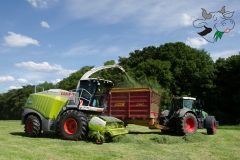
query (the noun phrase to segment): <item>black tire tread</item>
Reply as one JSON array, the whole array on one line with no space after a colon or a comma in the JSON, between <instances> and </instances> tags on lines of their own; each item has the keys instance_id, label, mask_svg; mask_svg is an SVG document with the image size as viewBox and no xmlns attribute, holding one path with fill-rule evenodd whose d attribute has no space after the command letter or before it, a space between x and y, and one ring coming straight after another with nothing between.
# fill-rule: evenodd
<instances>
[{"instance_id":1,"label":"black tire tread","mask_svg":"<svg viewBox=\"0 0 240 160\"><path fill-rule=\"evenodd\" d=\"M25 135L29 137L38 137L41 133L41 126L40 121L37 117L33 115L29 115L26 120L25 123L24 132L25 130ZM27 123L30 121L32 121L32 132L30 133L27 132Z\"/></svg>"},{"instance_id":2,"label":"black tire tread","mask_svg":"<svg viewBox=\"0 0 240 160\"><path fill-rule=\"evenodd\" d=\"M87 117L83 112L75 110L68 110L62 114L59 121L59 133L63 139L74 140L81 140L87 137L88 123ZM79 124L78 125L78 129L75 134L69 135L66 132L65 134L64 128L63 126L66 119L70 118L70 117L75 119Z\"/></svg>"},{"instance_id":3,"label":"black tire tread","mask_svg":"<svg viewBox=\"0 0 240 160\"><path fill-rule=\"evenodd\" d=\"M210 118L208 119L207 117L206 122L206 123L211 124L209 125L212 126L207 128L207 133L208 135L212 135L216 134L216 131L214 131L214 121L216 124L216 119L214 117Z\"/></svg>"},{"instance_id":4,"label":"black tire tread","mask_svg":"<svg viewBox=\"0 0 240 160\"><path fill-rule=\"evenodd\" d=\"M197 131L198 125L196 117L191 113L186 113L185 115L177 120L177 124L176 124L177 126L178 134L181 135L189 134L193 134ZM188 117L192 117L194 119L195 123L195 129L194 131L190 133L185 130L185 122Z\"/></svg>"}]
</instances>

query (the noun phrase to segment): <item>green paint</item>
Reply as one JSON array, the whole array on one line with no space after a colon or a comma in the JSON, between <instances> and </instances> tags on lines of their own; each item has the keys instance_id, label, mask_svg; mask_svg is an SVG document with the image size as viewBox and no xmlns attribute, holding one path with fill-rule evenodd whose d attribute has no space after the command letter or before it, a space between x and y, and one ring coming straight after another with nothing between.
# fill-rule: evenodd
<instances>
[{"instance_id":1,"label":"green paint","mask_svg":"<svg viewBox=\"0 0 240 160\"><path fill-rule=\"evenodd\" d=\"M214 35L214 38L216 42L219 37L221 39L223 34L225 33L223 32L221 32L217 30Z\"/></svg>"},{"instance_id":2,"label":"green paint","mask_svg":"<svg viewBox=\"0 0 240 160\"><path fill-rule=\"evenodd\" d=\"M55 119L58 115L59 111L67 104L68 100L67 98L58 96L43 94L37 93L33 93L35 94L31 94L28 98L27 101L24 106L23 109L28 108L35 110L41 114L44 118L49 119Z\"/></svg>"}]
</instances>

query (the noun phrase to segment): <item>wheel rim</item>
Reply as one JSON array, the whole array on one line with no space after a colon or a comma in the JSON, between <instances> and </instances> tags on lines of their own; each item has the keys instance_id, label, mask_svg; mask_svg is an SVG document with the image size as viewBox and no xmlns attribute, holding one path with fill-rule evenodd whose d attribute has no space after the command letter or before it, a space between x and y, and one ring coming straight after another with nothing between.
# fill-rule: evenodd
<instances>
[{"instance_id":1,"label":"wheel rim","mask_svg":"<svg viewBox=\"0 0 240 160\"><path fill-rule=\"evenodd\" d=\"M102 144L103 142L103 138L101 136L99 140L97 137L95 141L96 143L97 144Z\"/></svg>"},{"instance_id":2,"label":"wheel rim","mask_svg":"<svg viewBox=\"0 0 240 160\"><path fill-rule=\"evenodd\" d=\"M214 121L214 127L213 125L214 129L214 131L215 133L217 129L216 122L216 121Z\"/></svg>"},{"instance_id":3,"label":"wheel rim","mask_svg":"<svg viewBox=\"0 0 240 160\"><path fill-rule=\"evenodd\" d=\"M96 144L100 144L101 142L101 140L96 139Z\"/></svg>"},{"instance_id":4,"label":"wheel rim","mask_svg":"<svg viewBox=\"0 0 240 160\"><path fill-rule=\"evenodd\" d=\"M74 118L70 118L66 120L64 124L64 131L68 134L74 134L77 130L78 127L77 124L76 120L72 119Z\"/></svg>"},{"instance_id":5,"label":"wheel rim","mask_svg":"<svg viewBox=\"0 0 240 160\"><path fill-rule=\"evenodd\" d=\"M33 122L32 121L28 121L27 126L27 131L28 133L32 133L32 126Z\"/></svg>"},{"instance_id":6,"label":"wheel rim","mask_svg":"<svg viewBox=\"0 0 240 160\"><path fill-rule=\"evenodd\" d=\"M195 124L193 119L192 118L188 118L185 123L185 128L187 132L193 132L195 128Z\"/></svg>"}]
</instances>

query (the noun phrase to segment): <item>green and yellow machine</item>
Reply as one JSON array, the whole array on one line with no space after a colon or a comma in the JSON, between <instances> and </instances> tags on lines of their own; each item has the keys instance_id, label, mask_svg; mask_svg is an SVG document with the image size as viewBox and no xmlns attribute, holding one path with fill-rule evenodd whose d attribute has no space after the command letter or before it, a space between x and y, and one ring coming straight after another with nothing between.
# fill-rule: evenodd
<instances>
[{"instance_id":1,"label":"green and yellow machine","mask_svg":"<svg viewBox=\"0 0 240 160\"><path fill-rule=\"evenodd\" d=\"M34 137L40 136L41 132L54 132L60 135L63 139L76 140L82 140L89 137L94 138L97 144L102 144L105 139L119 135L128 133L124 126L123 121L114 117L106 116L102 116L102 113L106 107L106 102L111 89L113 85L112 81L98 78L89 78L90 75L100 70L108 68L120 68L124 73L124 69L118 65L108 65L95 68L92 69L83 75L79 81L76 90L72 91L68 91L60 89L51 89L49 90L31 94L28 98L22 114L22 124L25 124L25 136Z\"/></svg>"}]
</instances>

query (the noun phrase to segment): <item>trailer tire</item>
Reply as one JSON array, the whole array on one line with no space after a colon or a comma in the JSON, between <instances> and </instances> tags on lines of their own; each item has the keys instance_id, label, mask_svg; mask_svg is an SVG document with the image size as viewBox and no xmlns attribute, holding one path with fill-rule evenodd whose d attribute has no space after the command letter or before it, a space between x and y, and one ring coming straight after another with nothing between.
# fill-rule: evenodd
<instances>
[{"instance_id":1,"label":"trailer tire","mask_svg":"<svg viewBox=\"0 0 240 160\"><path fill-rule=\"evenodd\" d=\"M80 140L84 139L87 135L87 131L88 123L86 115L83 112L75 110L68 110L62 114L59 121L59 132L61 136L63 139L74 140Z\"/></svg>"},{"instance_id":2,"label":"trailer tire","mask_svg":"<svg viewBox=\"0 0 240 160\"><path fill-rule=\"evenodd\" d=\"M24 126L25 130L24 128L25 132L25 135L29 137L38 137L41 133L41 125L40 121L37 117L33 115L29 115L26 120L25 123L25 128Z\"/></svg>"},{"instance_id":3,"label":"trailer tire","mask_svg":"<svg viewBox=\"0 0 240 160\"><path fill-rule=\"evenodd\" d=\"M212 116L210 116L206 118L207 133L208 135L212 135L216 134L217 130L217 124L216 119Z\"/></svg>"},{"instance_id":4,"label":"trailer tire","mask_svg":"<svg viewBox=\"0 0 240 160\"><path fill-rule=\"evenodd\" d=\"M184 116L177 120L177 126L178 134L182 135L189 134L193 134L197 131L198 125L198 124L197 120L194 114L190 113L186 113Z\"/></svg>"},{"instance_id":5,"label":"trailer tire","mask_svg":"<svg viewBox=\"0 0 240 160\"><path fill-rule=\"evenodd\" d=\"M160 123L159 124L164 126L168 126L169 122L168 123L169 119L165 117L162 118L162 117L159 119ZM171 134L171 131L169 130L165 130L161 129L161 132L164 134Z\"/></svg>"}]
</instances>

